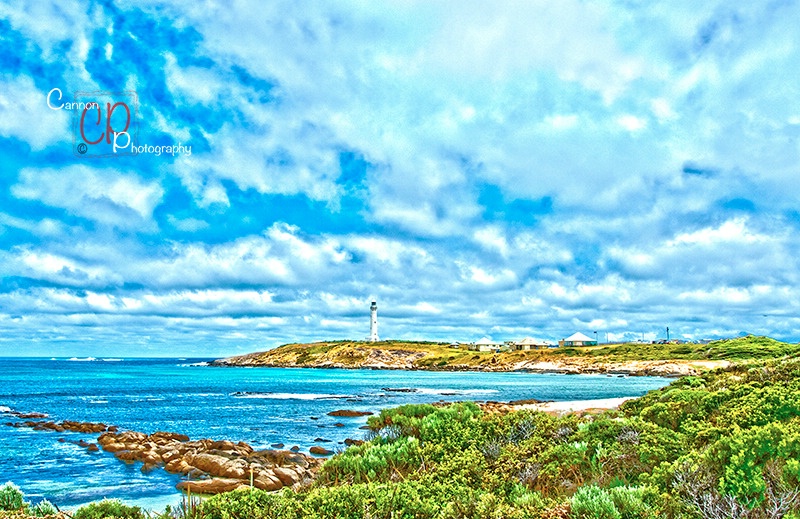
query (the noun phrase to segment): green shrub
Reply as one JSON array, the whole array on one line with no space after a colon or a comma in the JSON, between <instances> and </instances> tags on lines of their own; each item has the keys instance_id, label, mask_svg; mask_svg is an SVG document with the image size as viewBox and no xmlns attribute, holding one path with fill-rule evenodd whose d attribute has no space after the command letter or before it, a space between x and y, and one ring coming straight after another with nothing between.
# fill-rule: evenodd
<instances>
[{"instance_id":1,"label":"green shrub","mask_svg":"<svg viewBox=\"0 0 800 519\"><path fill-rule=\"evenodd\" d=\"M11 482L8 482L0 488L0 510L7 511L13 511L22 510L26 504L24 501L24 495L17 485Z\"/></svg>"},{"instance_id":2,"label":"green shrub","mask_svg":"<svg viewBox=\"0 0 800 519\"><path fill-rule=\"evenodd\" d=\"M421 455L419 440L415 437L402 437L390 443L366 443L362 445L351 447L344 452L329 460L324 466L319 476L319 481L333 483L343 482L354 483L361 483L375 481L388 481L391 477L403 476L420 465Z\"/></svg>"},{"instance_id":3,"label":"green shrub","mask_svg":"<svg viewBox=\"0 0 800 519\"><path fill-rule=\"evenodd\" d=\"M199 506L195 516L202 519L233 519L237 518L258 519L296 519L304 517L302 505L296 494L288 490L280 493L272 493L250 488L245 488L217 495L203 501Z\"/></svg>"},{"instance_id":4,"label":"green shrub","mask_svg":"<svg viewBox=\"0 0 800 519\"><path fill-rule=\"evenodd\" d=\"M544 509L546 504L540 493L528 490L524 485L516 484L514 486L509 494L509 501L511 505L531 515L536 511Z\"/></svg>"},{"instance_id":5,"label":"green shrub","mask_svg":"<svg viewBox=\"0 0 800 519\"><path fill-rule=\"evenodd\" d=\"M30 509L30 514L36 517L43 517L52 516L58 514L57 508L50 502L46 498Z\"/></svg>"},{"instance_id":6,"label":"green shrub","mask_svg":"<svg viewBox=\"0 0 800 519\"><path fill-rule=\"evenodd\" d=\"M444 457L451 457L453 452L459 452L475 445L483 445L488 439L488 435L483 423L479 419L482 414L481 410L474 402L460 402L438 409L421 420L419 426L419 437L422 444L429 443L436 444Z\"/></svg>"},{"instance_id":7,"label":"green shrub","mask_svg":"<svg viewBox=\"0 0 800 519\"><path fill-rule=\"evenodd\" d=\"M604 490L594 485L580 487L575 494L570 500L570 517L577 519L623 519L620 513L617 509L611 496Z\"/></svg>"},{"instance_id":8,"label":"green shrub","mask_svg":"<svg viewBox=\"0 0 800 519\"><path fill-rule=\"evenodd\" d=\"M74 514L73 519L107 519L111 518L118 519L147 519L141 508L132 506L125 505L117 499L107 499L102 501L88 504L81 507Z\"/></svg>"},{"instance_id":9,"label":"green shrub","mask_svg":"<svg viewBox=\"0 0 800 519\"><path fill-rule=\"evenodd\" d=\"M615 487L607 490L616 508L619 512L622 519L645 519L654 517L652 507L645 502L645 489L640 487Z\"/></svg>"},{"instance_id":10,"label":"green shrub","mask_svg":"<svg viewBox=\"0 0 800 519\"><path fill-rule=\"evenodd\" d=\"M380 414L376 416L370 416L368 420L368 424L371 429L376 431L393 424L401 426L403 428L408 429L406 435L414 435L420 419L436 411L436 407L429 404L408 404L394 408L381 410Z\"/></svg>"}]
</instances>

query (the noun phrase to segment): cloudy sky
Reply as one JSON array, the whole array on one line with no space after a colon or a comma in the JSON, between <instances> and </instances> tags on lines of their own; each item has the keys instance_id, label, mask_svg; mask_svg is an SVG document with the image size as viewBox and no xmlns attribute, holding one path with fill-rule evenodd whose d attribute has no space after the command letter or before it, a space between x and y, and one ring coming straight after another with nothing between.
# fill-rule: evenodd
<instances>
[{"instance_id":1,"label":"cloudy sky","mask_svg":"<svg viewBox=\"0 0 800 519\"><path fill-rule=\"evenodd\" d=\"M47 2L10 0L0 4L0 355L222 355L264 349L290 341L361 338L368 334L368 301L378 299L382 338L502 341L529 335L557 340L577 331L613 340L664 337L706 338L753 333L800 341L800 140L800 2L507 1L286 2L234 1ZM107 123L106 101L125 103L133 111L131 131L138 146L184 146L179 153L98 156L102 142L80 155L80 111L48 107L48 92L53 105L98 99L102 109L87 111L84 140L95 140ZM121 132L117 110L111 128Z\"/></svg>"}]
</instances>

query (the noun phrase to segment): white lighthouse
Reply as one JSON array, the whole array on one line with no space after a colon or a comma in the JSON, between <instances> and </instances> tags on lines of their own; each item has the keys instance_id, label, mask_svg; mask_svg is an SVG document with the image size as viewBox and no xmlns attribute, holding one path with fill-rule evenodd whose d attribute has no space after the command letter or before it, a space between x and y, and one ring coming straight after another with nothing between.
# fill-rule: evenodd
<instances>
[{"instance_id":1,"label":"white lighthouse","mask_svg":"<svg viewBox=\"0 0 800 519\"><path fill-rule=\"evenodd\" d=\"M372 301L370 308L370 331L369 342L379 342L378 331L377 308L376 301Z\"/></svg>"}]
</instances>

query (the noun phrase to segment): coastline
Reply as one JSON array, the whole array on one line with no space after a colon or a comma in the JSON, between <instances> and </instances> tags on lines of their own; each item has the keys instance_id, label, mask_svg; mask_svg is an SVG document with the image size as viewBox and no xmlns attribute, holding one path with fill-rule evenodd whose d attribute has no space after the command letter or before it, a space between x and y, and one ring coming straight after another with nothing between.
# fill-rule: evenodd
<instances>
[{"instance_id":1,"label":"coastline","mask_svg":"<svg viewBox=\"0 0 800 519\"><path fill-rule=\"evenodd\" d=\"M722 341L705 345L666 344L662 345L632 343L590 346L542 348L525 350L510 349L479 351L472 346L431 342L399 341L325 341L312 343L289 343L270 350L243 354L215 360L208 365L218 367L252 367L354 369L450 372L517 372L541 374L589 374L668 377L694 376L718 368L725 368L753 353L751 346L743 341L732 345ZM779 349L786 345L776 342L772 347Z\"/></svg>"},{"instance_id":2,"label":"coastline","mask_svg":"<svg viewBox=\"0 0 800 519\"><path fill-rule=\"evenodd\" d=\"M291 450L267 450L256 451L242 441L236 444L229 440L213 440L207 439L190 441L188 436L172 432L157 432L149 435L133 431L118 431L117 427L99 423L66 421L60 422L49 421L47 414L35 412L24 413L0 405L0 413L28 420L24 422L6 423L6 426L29 428L35 431L78 432L98 435L92 442L58 439L59 442L69 441L91 452L101 450L125 464L141 463L141 473L147 474L156 469L189 477L188 481L177 483L178 494L136 499L137 504L153 511L180 502L180 491L211 495L249 486L275 492L283 487L298 489L311 484L324 459L336 452L326 451L317 458L297 452L296 447ZM539 402L476 402L485 413L502 413L530 410L561 416L573 413L596 412L617 408L623 403L640 397L629 396L613 398ZM362 416L374 413L343 410L330 413L334 416ZM75 509L87 503L70 505L70 509ZM259 473L254 481L250 478L255 470ZM361 445L363 441L355 441L346 445Z\"/></svg>"},{"instance_id":3,"label":"coastline","mask_svg":"<svg viewBox=\"0 0 800 519\"><path fill-rule=\"evenodd\" d=\"M242 354L216 360L209 365L220 367L261 367L395 370L447 372L521 372L551 374L591 374L670 377L695 376L719 368L728 368L739 362L800 354L800 345L782 342L763 336L748 336L698 343L671 342L662 344L638 342L522 349L517 345L506 345L490 348L467 344L403 340L366 341L341 340L285 344L269 350Z\"/></svg>"},{"instance_id":4,"label":"coastline","mask_svg":"<svg viewBox=\"0 0 800 519\"><path fill-rule=\"evenodd\" d=\"M329 405L343 406L348 409L377 412L383 409L391 409L405 404L405 400L416 399L431 402L435 399L466 399L471 400L492 398L509 403L522 399L534 397L544 400L574 398L589 398L607 396L637 395L641 393L620 391L627 383L639 388L648 383L642 379L595 378L573 379L575 384L581 387L618 388L614 391L604 390L595 393L591 390L578 394L566 392L561 389L546 392L528 391L526 381L531 381L531 388L573 386L562 375L559 383L557 377L540 379L542 386L537 385L536 377L529 377L523 374L508 376L507 370L495 369L482 373L477 369L474 377L454 373L448 374L427 373L441 370L419 369L416 375L402 370L380 373L365 368L363 374L355 375L339 369L337 373L323 374L320 369L312 372L299 370L283 375L277 370L243 370L238 373L234 370L207 370L187 367L174 360L156 363L139 361L118 362L111 366L105 363L82 362L70 365L71 369L65 372L68 380L74 380L87 393L78 400L82 406L77 413L65 400L62 406L36 406L34 400L27 404L19 402L3 402L3 411L21 410L23 416L14 416L21 420L34 419L30 412L35 411L46 412L60 419L98 420L106 423L119 425L122 430L147 431L177 431L182 434L189 434L193 438L206 438L210 436L199 436L193 426L186 428L177 425L172 428L163 423L156 427L138 428L129 415L129 411L121 406L121 401L129 398L143 409L161 408L162 404L154 402L171 402L170 398L162 399L160 393L143 389L139 378L114 378L109 381L108 377L100 376L110 372L139 373L142 366L147 366L148 374L152 366L159 366L153 376L171 374L170 394L192 399L193 405L223 405L226 409L232 405L250 410L269 409L276 405L299 407L310 405L311 400L293 398L286 400L284 396L323 393L336 393L337 397ZM258 441L258 448L266 448L274 442L285 442L288 447L297 442L305 452L311 442L331 450L338 450L337 443L340 438L334 436L364 423L356 419L335 417L327 418L320 412L310 409L295 420L305 423L304 427L314 433L300 440L294 434L293 429L282 435L268 432L248 432L246 437L231 434L230 430L216 434L210 431L214 438L253 441L258 437L270 439ZM129 448L122 449L122 457L134 459L124 460L98 445L103 452L92 453L86 450L76 458L79 465L103 460L105 474L112 476L105 485L110 489L116 484L118 475L135 474L137 487L149 488L149 481L156 482L168 492L178 481L166 482L166 478L171 478L176 475L160 468L151 474L143 474L144 464L133 455L139 451L139 446L150 441L134 442L125 441ZM52 444L62 451L75 453L80 444L73 445L79 436L67 436L65 443L53 443L60 433L58 429L45 428L55 437L49 439L44 434L38 442L44 445L36 448L43 452L51 452L51 448L44 444ZM316 382L330 384L331 377L339 383L360 384L352 392L328 391L315 387ZM124 500L135 499L140 505L155 506L161 497L152 496L153 504L145 504L127 490L113 491L103 494L109 497L119 497ZM42 489L40 484L32 485L23 478L20 482L23 489L35 495L51 495L47 489ZM274 388L276 399L270 400L271 393L265 385L279 379L281 385ZM482 384L478 381L497 379L508 382L498 386ZM163 444L158 449L163 462L166 453L174 449ZM68 506L79 506L89 501L72 499ZM419 396L413 397L406 394L418 391L405 391L409 388L415 389L419 386ZM176 492L164 498L168 503L181 495ZM383 387L402 388L404 391L384 391ZM55 471L53 481L64 477L62 472ZM511 391L496 391L502 387L518 388ZM182 407L177 400L165 406ZM324 437L328 443L317 443L317 437ZM363 398L366 393L370 399L366 401L356 401L356 398ZM464 390L457 381L461 381L470 388ZM96 439L98 435L88 431L83 432ZM52 370L51 360L42 365ZM64 503L56 496L52 496L53 502ZM83 477L86 473L76 473L88 481L92 476ZM361 438L353 434L347 434L348 438ZM26 378L20 377L18 383L23 384ZM85 442L97 441L86 436ZM85 380L91 380L95 382L87 386ZM475 383L479 384L479 389L471 389ZM252 393L254 398L246 398L247 393ZM345 423L348 427L340 427L339 422ZM262 424L247 424L261 428ZM663 380L656 385L666 384L667 380ZM213 381L206 387L205 380ZM245 481L250 474L246 469ZM18 453L27 452L19 448ZM115 414L118 407L121 414ZM199 380L202 387L196 386ZM313 401L328 402L322 399ZM277 437L274 441L269 436ZM143 456L148 451L141 451ZM187 457L187 462L194 460ZM452 385L450 379L456 380ZM63 407L62 413L57 409ZM122 468L111 468L111 465ZM467 382L468 378L475 382Z\"/></svg>"},{"instance_id":5,"label":"coastline","mask_svg":"<svg viewBox=\"0 0 800 519\"><path fill-rule=\"evenodd\" d=\"M405 371L462 372L515 372L539 374L559 374L578 375L583 374L619 376L650 376L672 378L697 375L706 371L730 366L732 362L721 360L636 360L617 362L597 362L592 359L576 358L542 361L528 361L510 364L497 364L479 365L455 364L442 366L413 364L409 365L398 365L394 363L346 363L326 361L311 363L285 362L286 361L273 362L257 360L251 357L262 354L250 354L246 355L219 359L208 364L213 367L279 368L329 369L355 370L359 369Z\"/></svg>"},{"instance_id":6,"label":"coastline","mask_svg":"<svg viewBox=\"0 0 800 519\"><path fill-rule=\"evenodd\" d=\"M241 490L220 498L205 500L201 506L226 512L246 509L252 492L269 503L299 510L293 519L307 516L322 503L338 503L345 499L354 504L347 511L377 510L380 517L390 512L395 494L413 492L407 503L419 505L419 511L439 509L440 504L456 495L469 497L479 490L466 479L453 492L453 459L457 459L461 476L484 476L501 482L511 467L531 467L541 485L528 493L541 497L542 511L555 513L575 504L580 487L599 487L592 492L613 495L615 490L592 482L629 475L629 460L646 460L647 465L636 466L636 474L647 474L686 455L703 462L707 448L718 441L728 442L741 427L745 434L763 435L763 427L750 418L764 410L770 413L770 431L783 435L796 433L797 414L784 415L782 409L796 409L797 359L774 359L766 361L734 363L730 369L704 373L699 377L673 381L670 389L639 397L621 390L625 384L646 382L642 379L617 379L613 374L589 380L588 391L570 394L563 391L570 383L562 376L556 392L538 398L566 399L542 401L532 399L491 401L435 402L431 405L385 405L367 410L352 399L353 406L324 413L337 421L385 409L370 424L373 438L395 438L388 443L369 441L335 459L318 473L292 462L285 451L269 450L254 452L247 444L223 440L189 440L183 433L157 433L115 432L100 422L33 422L33 430L96 432L104 429L91 456L128 464L126 471L153 477L172 468L193 480L179 483L178 488L204 494ZM421 376L428 378L506 378L515 386L529 377L487 373L474 376L434 374L419 375L372 373L390 388L382 390L400 395L413 392L413 387L399 385ZM727 437L697 446L697 423L684 419L695 411L682 406L688 391L699 400L715 404L708 415L703 417L702 430L730 432ZM528 513L527 503L518 502L499 485L480 489L497 504L495 517L511 512ZM229 382L234 377L269 377L277 371L249 372L191 370L202 377ZM46 419L42 409L0 407L0 411L31 422ZM421 485L413 474L429 474L434 469L439 486ZM768 454L777 462L796 457L796 451L773 450ZM93 445L74 437L57 445L74 445L91 453ZM528 440L545 447L532 459L528 450L519 446ZM617 391L603 395L590 389L598 382L600 387L616 387ZM319 374L294 370L292 376L310 380ZM418 450L420 441L430 445L439 443L447 449ZM657 490L663 495L675 488L668 482ZM339 373L349 383L358 378L355 373ZM272 492L279 484L296 492ZM411 424L399 433L392 425L402 423ZM605 410L617 408L626 402L621 411L607 414ZM329 385L332 373L318 380ZM720 430L719 423L732 423L733 427ZM249 481L251 472L256 476L256 485ZM550 473L537 470L546 464ZM666 443L670 449L652 448ZM375 503L390 503L384 509ZM666 404L670 415L661 412ZM566 492L563 481L571 482ZM635 497L637 489L626 491ZM384 501L371 500L376 494ZM526 410L517 416L505 415Z\"/></svg>"}]
</instances>

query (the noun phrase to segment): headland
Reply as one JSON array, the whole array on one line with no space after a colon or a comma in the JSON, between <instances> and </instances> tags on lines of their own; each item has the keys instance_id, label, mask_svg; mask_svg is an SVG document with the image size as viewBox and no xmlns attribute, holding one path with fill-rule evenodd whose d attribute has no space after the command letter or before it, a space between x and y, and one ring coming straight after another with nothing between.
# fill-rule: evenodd
<instances>
[{"instance_id":1,"label":"headland","mask_svg":"<svg viewBox=\"0 0 800 519\"><path fill-rule=\"evenodd\" d=\"M677 377L697 374L711 369L728 366L734 361L782 356L800 351L800 346L781 342L770 338L749 336L739 338L715 341L707 344L647 344L633 343L579 347L564 347L517 351L484 352L467 349L465 345L453 346L448 343L405 341L332 341L304 344L292 343L267 351L246 354L217 360L211 365L234 367L278 367L455 371L485 371L492 372L515 371L538 373L598 374Z\"/></svg>"}]
</instances>

